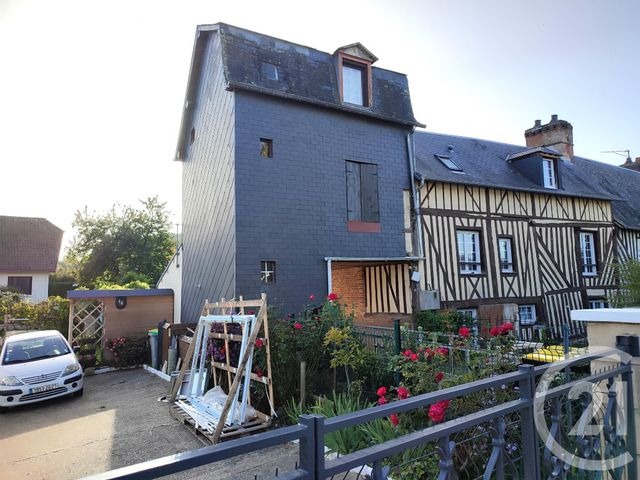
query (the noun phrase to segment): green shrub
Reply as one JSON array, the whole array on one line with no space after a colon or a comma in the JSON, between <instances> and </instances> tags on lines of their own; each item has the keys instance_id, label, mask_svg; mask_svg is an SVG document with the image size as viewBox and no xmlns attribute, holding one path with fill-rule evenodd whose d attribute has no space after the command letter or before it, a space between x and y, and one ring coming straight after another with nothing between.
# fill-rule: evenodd
<instances>
[{"instance_id":1,"label":"green shrub","mask_svg":"<svg viewBox=\"0 0 640 480\"><path fill-rule=\"evenodd\" d=\"M145 337L138 338L120 337L105 340L105 349L112 353L114 366L119 367L138 366L149 362L150 351L148 339Z\"/></svg>"},{"instance_id":2,"label":"green shrub","mask_svg":"<svg viewBox=\"0 0 640 480\"><path fill-rule=\"evenodd\" d=\"M28 319L27 325L32 329L37 330L58 330L66 337L68 333L69 300L61 297L51 297L41 302L33 304L23 300L21 296L15 292L5 291L0 291L0 326L3 322L3 317L7 314L14 318L24 318Z\"/></svg>"},{"instance_id":3,"label":"green shrub","mask_svg":"<svg viewBox=\"0 0 640 480\"><path fill-rule=\"evenodd\" d=\"M472 321L469 317L452 310L443 310L439 311L422 311L417 314L417 326L422 328L426 332L456 333L461 326L469 326Z\"/></svg>"}]
</instances>

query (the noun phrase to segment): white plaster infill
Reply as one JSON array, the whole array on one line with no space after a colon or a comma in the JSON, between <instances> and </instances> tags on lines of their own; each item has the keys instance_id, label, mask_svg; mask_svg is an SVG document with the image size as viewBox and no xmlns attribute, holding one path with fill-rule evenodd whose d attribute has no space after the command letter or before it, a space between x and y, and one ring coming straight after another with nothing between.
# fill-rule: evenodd
<instances>
[{"instance_id":1,"label":"white plaster infill","mask_svg":"<svg viewBox=\"0 0 640 480\"><path fill-rule=\"evenodd\" d=\"M613 323L636 324L640 325L640 308L614 308L594 309L572 310L570 314L571 320L576 321L607 323Z\"/></svg>"}]
</instances>

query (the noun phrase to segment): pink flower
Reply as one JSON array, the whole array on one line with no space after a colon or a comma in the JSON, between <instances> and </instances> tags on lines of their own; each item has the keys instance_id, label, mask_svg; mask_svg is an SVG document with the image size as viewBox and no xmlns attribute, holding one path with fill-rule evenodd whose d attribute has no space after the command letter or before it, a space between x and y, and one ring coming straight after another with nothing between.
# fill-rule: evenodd
<instances>
[{"instance_id":1,"label":"pink flower","mask_svg":"<svg viewBox=\"0 0 640 480\"><path fill-rule=\"evenodd\" d=\"M438 347L435 352L438 354L445 356L447 356L449 352L448 348L446 347Z\"/></svg>"},{"instance_id":2,"label":"pink flower","mask_svg":"<svg viewBox=\"0 0 640 480\"><path fill-rule=\"evenodd\" d=\"M408 398L409 394L409 392L407 388L403 387L398 387L396 390L398 397L401 400Z\"/></svg>"},{"instance_id":3,"label":"pink flower","mask_svg":"<svg viewBox=\"0 0 640 480\"><path fill-rule=\"evenodd\" d=\"M397 427L399 423L399 419L397 415L395 414L391 414L393 415L390 415L389 419L393 425Z\"/></svg>"},{"instance_id":4,"label":"pink flower","mask_svg":"<svg viewBox=\"0 0 640 480\"><path fill-rule=\"evenodd\" d=\"M408 349L403 352L403 356L407 357L407 358L411 356L413 353L413 351L409 349Z\"/></svg>"},{"instance_id":5,"label":"pink flower","mask_svg":"<svg viewBox=\"0 0 640 480\"><path fill-rule=\"evenodd\" d=\"M293 328L297 330L301 330L303 327L303 326L300 322L296 322L293 326Z\"/></svg>"},{"instance_id":6,"label":"pink flower","mask_svg":"<svg viewBox=\"0 0 640 480\"><path fill-rule=\"evenodd\" d=\"M414 353L415 354L412 354L409 358L412 362L416 362L418 359L418 355Z\"/></svg>"},{"instance_id":7,"label":"pink flower","mask_svg":"<svg viewBox=\"0 0 640 480\"><path fill-rule=\"evenodd\" d=\"M327 296L327 298L328 300L333 302L338 300L338 295L336 293L332 292Z\"/></svg>"},{"instance_id":8,"label":"pink flower","mask_svg":"<svg viewBox=\"0 0 640 480\"><path fill-rule=\"evenodd\" d=\"M259 348L263 347L264 343L264 341L260 338L258 338L255 342L255 347L259 349Z\"/></svg>"},{"instance_id":9,"label":"pink flower","mask_svg":"<svg viewBox=\"0 0 640 480\"><path fill-rule=\"evenodd\" d=\"M381 396L378 399L378 403L379 405L383 405L387 403L388 402L386 398L387 397Z\"/></svg>"},{"instance_id":10,"label":"pink flower","mask_svg":"<svg viewBox=\"0 0 640 480\"><path fill-rule=\"evenodd\" d=\"M440 383L443 380L445 376L444 372L439 372L435 375L435 379L436 383Z\"/></svg>"},{"instance_id":11,"label":"pink flower","mask_svg":"<svg viewBox=\"0 0 640 480\"><path fill-rule=\"evenodd\" d=\"M247 315L255 315L256 311L255 313L255 310L248 310L247 313Z\"/></svg>"},{"instance_id":12,"label":"pink flower","mask_svg":"<svg viewBox=\"0 0 640 480\"><path fill-rule=\"evenodd\" d=\"M459 328L458 334L463 338L468 338L471 334L471 330L467 327L463 327L465 326Z\"/></svg>"},{"instance_id":13,"label":"pink flower","mask_svg":"<svg viewBox=\"0 0 640 480\"><path fill-rule=\"evenodd\" d=\"M444 407L438 402L438 403L431 405L429 409L428 415L431 420L435 423L441 423L445 418L446 412Z\"/></svg>"},{"instance_id":14,"label":"pink flower","mask_svg":"<svg viewBox=\"0 0 640 480\"><path fill-rule=\"evenodd\" d=\"M310 301L314 301L315 299L315 295L311 294L309 297L309 299Z\"/></svg>"},{"instance_id":15,"label":"pink flower","mask_svg":"<svg viewBox=\"0 0 640 480\"><path fill-rule=\"evenodd\" d=\"M381 387L379 387L376 393L377 393L378 396L381 397L385 396L387 393L387 388L383 386Z\"/></svg>"},{"instance_id":16,"label":"pink flower","mask_svg":"<svg viewBox=\"0 0 640 480\"><path fill-rule=\"evenodd\" d=\"M427 360L429 360L433 357L434 353L431 349L427 347L424 352L424 355Z\"/></svg>"}]
</instances>

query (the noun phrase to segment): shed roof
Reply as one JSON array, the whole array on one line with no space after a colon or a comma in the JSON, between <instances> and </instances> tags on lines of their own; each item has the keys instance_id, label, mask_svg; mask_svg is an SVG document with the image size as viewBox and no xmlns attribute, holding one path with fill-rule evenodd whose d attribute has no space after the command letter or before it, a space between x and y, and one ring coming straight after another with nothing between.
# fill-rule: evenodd
<instances>
[{"instance_id":1,"label":"shed roof","mask_svg":"<svg viewBox=\"0 0 640 480\"><path fill-rule=\"evenodd\" d=\"M517 157L519 153L530 150L526 147L473 138L419 131L414 135L416 163L416 172L428 180L531 192L556 195L582 197L609 200L618 199L617 192L608 191L590 179L589 174L583 167L583 161L575 164L559 160L558 167L562 182L562 189L548 189L531 181L521 173L506 159ZM462 168L462 172L452 171L434 157L436 155L447 156ZM539 152L534 149L528 154L558 154L549 148Z\"/></svg>"},{"instance_id":2,"label":"shed roof","mask_svg":"<svg viewBox=\"0 0 640 480\"><path fill-rule=\"evenodd\" d=\"M44 218L5 216L0 216L0 271L15 273L28 272L55 272L62 241L63 231Z\"/></svg>"},{"instance_id":3,"label":"shed roof","mask_svg":"<svg viewBox=\"0 0 640 480\"><path fill-rule=\"evenodd\" d=\"M174 295L173 289L121 289L117 290L71 290L67 291L67 298L72 299L87 299L102 298L125 297L138 297L159 296Z\"/></svg>"}]
</instances>

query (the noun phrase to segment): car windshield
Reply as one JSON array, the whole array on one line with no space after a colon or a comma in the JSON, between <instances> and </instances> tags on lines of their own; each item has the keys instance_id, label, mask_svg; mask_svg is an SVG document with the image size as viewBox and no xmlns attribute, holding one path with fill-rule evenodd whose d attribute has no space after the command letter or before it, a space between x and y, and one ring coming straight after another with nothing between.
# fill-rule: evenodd
<instances>
[{"instance_id":1,"label":"car windshield","mask_svg":"<svg viewBox=\"0 0 640 480\"><path fill-rule=\"evenodd\" d=\"M7 343L2 363L3 365L28 362L46 358L50 358L68 354L70 353L69 349L64 339L59 336L53 335L15 341Z\"/></svg>"}]
</instances>

